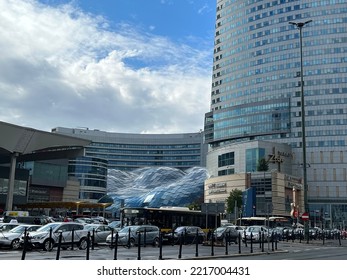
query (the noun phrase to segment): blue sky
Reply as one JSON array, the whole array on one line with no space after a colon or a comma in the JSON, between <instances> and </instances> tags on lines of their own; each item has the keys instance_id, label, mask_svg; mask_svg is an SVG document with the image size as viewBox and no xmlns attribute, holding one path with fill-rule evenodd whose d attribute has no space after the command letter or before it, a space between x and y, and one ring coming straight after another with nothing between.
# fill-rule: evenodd
<instances>
[{"instance_id":1,"label":"blue sky","mask_svg":"<svg viewBox=\"0 0 347 280\"><path fill-rule=\"evenodd\" d=\"M72 127L85 127L107 131L141 133L173 133L194 132L203 129L204 115L209 109L213 51L213 42L216 0L12 0L1 0L0 5L0 46L2 53L0 60L0 89L3 98L0 104L0 121L27 126L47 131L57 126Z\"/></svg>"}]
</instances>

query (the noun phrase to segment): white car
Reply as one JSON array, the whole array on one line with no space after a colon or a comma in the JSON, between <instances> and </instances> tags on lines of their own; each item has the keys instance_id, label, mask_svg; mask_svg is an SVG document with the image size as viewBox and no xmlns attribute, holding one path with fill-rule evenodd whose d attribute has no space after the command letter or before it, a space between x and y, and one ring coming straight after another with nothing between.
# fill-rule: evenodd
<instances>
[{"instance_id":1,"label":"white car","mask_svg":"<svg viewBox=\"0 0 347 280\"><path fill-rule=\"evenodd\" d=\"M245 231L242 238L244 240L242 241L250 242L252 237L252 241L257 242L261 241L262 240L262 236L264 236L264 240L268 240L269 236L269 228L265 226L249 226Z\"/></svg>"},{"instance_id":2,"label":"white car","mask_svg":"<svg viewBox=\"0 0 347 280\"><path fill-rule=\"evenodd\" d=\"M55 222L44 225L35 232L29 233L29 245L33 248L41 248L47 251L51 251L55 245L56 247L59 241L60 233L62 236L62 246L71 246L72 242L77 245L79 249L83 250L87 248L88 240L88 231L84 229L84 225L80 223L70 222ZM24 240L20 241L24 243Z\"/></svg>"},{"instance_id":3,"label":"white car","mask_svg":"<svg viewBox=\"0 0 347 280\"><path fill-rule=\"evenodd\" d=\"M9 247L13 249L19 249L20 247L20 242L22 237L24 233L25 232L30 233L28 232L33 232L40 228L42 226L40 225L23 225L21 224L8 231L2 232L0 232L0 247Z\"/></svg>"}]
</instances>

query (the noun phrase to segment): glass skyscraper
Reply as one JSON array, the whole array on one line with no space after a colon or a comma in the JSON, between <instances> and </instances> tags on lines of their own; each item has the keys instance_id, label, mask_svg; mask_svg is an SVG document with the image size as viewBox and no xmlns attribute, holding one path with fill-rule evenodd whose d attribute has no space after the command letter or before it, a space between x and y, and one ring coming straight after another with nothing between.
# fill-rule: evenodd
<instances>
[{"instance_id":1,"label":"glass skyscraper","mask_svg":"<svg viewBox=\"0 0 347 280\"><path fill-rule=\"evenodd\" d=\"M319 213L329 212L331 217L347 213L346 199L347 195L347 84L347 0L314 1L284 0L269 1L265 0L217 0L213 70L210 111L205 116L205 139L212 149L234 144L241 141L264 140L290 144L294 155L292 173L302 177L302 144L301 91L300 34L298 29L288 22L302 22L313 20L302 28L303 73L304 86L308 198L310 210L324 210Z\"/></svg>"}]
</instances>

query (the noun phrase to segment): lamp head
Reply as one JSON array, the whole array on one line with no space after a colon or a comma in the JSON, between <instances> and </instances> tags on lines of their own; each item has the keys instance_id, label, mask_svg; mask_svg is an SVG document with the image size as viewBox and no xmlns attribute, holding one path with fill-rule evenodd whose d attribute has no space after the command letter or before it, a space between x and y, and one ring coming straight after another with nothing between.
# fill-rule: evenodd
<instances>
[{"instance_id":1,"label":"lamp head","mask_svg":"<svg viewBox=\"0 0 347 280\"><path fill-rule=\"evenodd\" d=\"M313 21L311 20L309 20L305 22L290 22L288 23L294 25L300 29L301 28L305 25Z\"/></svg>"}]
</instances>

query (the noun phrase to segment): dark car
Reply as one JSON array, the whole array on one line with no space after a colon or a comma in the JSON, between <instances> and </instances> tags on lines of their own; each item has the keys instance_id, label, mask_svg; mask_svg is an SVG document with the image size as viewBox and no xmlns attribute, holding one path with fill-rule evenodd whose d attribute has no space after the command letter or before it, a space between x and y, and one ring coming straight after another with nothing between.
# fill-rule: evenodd
<instances>
[{"instance_id":1,"label":"dark car","mask_svg":"<svg viewBox=\"0 0 347 280\"><path fill-rule=\"evenodd\" d=\"M176 244L182 241L183 244L190 244L198 242L199 244L203 243L206 239L206 235L205 233L200 227L196 226L180 226L182 227L178 227L172 232L166 233L163 237L163 242L165 243Z\"/></svg>"},{"instance_id":2,"label":"dark car","mask_svg":"<svg viewBox=\"0 0 347 280\"><path fill-rule=\"evenodd\" d=\"M233 242L237 244L238 240L238 231L232 226L222 226L224 227L219 227L214 230L213 232L213 236L215 241L223 242L226 241L229 243ZM211 240L212 236L212 234L210 237Z\"/></svg>"}]
</instances>

